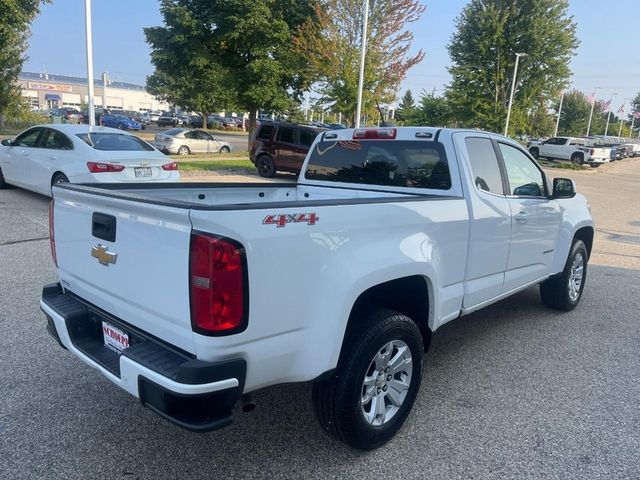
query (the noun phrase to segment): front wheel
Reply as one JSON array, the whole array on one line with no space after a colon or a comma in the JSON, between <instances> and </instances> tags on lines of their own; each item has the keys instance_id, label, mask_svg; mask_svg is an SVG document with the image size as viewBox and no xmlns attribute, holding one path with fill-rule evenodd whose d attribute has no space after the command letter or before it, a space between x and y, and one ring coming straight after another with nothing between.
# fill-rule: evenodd
<instances>
[{"instance_id":1,"label":"front wheel","mask_svg":"<svg viewBox=\"0 0 640 480\"><path fill-rule=\"evenodd\" d=\"M8 188L8 185L5 180L1 168L0 171L0 189L3 189Z\"/></svg>"},{"instance_id":2,"label":"front wheel","mask_svg":"<svg viewBox=\"0 0 640 480\"><path fill-rule=\"evenodd\" d=\"M563 271L559 274L553 277L548 279L540 284L540 292L543 303L548 307L556 310L569 311L573 310L578 304L584 289L587 273L588 252L584 242L580 240L574 240Z\"/></svg>"},{"instance_id":3,"label":"front wheel","mask_svg":"<svg viewBox=\"0 0 640 480\"><path fill-rule=\"evenodd\" d=\"M409 318L395 311L380 309L365 317L358 327L346 335L342 351L335 374L329 379L317 382L313 386L313 402L315 415L323 429L335 437L356 449L367 450L377 448L389 441L402 426L411 410L421 383L424 348L420 332L416 324Z\"/></svg>"},{"instance_id":4,"label":"front wheel","mask_svg":"<svg viewBox=\"0 0 640 480\"><path fill-rule=\"evenodd\" d=\"M229 147L225 146L223 146L222 148L221 146L219 153L229 153L230 151Z\"/></svg>"}]
</instances>

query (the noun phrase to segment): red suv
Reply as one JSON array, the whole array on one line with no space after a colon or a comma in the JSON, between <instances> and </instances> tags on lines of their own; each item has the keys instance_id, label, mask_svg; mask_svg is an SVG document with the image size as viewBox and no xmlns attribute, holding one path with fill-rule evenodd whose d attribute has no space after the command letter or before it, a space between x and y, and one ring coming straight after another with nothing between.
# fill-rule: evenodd
<instances>
[{"instance_id":1,"label":"red suv","mask_svg":"<svg viewBox=\"0 0 640 480\"><path fill-rule=\"evenodd\" d=\"M285 123L264 122L260 125L252 142L250 152L250 159L257 168L260 175L264 177L273 177L277 171L283 171L295 173L299 173L307 153L318 134L326 129L311 126Z\"/></svg>"}]
</instances>

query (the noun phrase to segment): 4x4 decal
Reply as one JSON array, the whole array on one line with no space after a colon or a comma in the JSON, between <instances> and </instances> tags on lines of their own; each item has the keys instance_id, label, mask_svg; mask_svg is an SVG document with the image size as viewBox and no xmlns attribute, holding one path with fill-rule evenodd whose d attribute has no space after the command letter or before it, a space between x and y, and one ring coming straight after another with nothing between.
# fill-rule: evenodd
<instances>
[{"instance_id":1,"label":"4x4 decal","mask_svg":"<svg viewBox=\"0 0 640 480\"><path fill-rule=\"evenodd\" d=\"M285 214L267 215L262 222L263 225L271 225L275 224L279 228L285 227L289 223L305 223L312 226L316 224L319 220L319 218L314 211L313 213L291 214Z\"/></svg>"}]
</instances>

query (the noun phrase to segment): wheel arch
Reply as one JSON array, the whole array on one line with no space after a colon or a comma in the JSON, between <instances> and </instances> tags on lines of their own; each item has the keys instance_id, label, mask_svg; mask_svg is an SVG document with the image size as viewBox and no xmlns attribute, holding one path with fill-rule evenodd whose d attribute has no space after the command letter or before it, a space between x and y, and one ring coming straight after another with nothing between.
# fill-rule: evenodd
<instances>
[{"instance_id":1,"label":"wheel arch","mask_svg":"<svg viewBox=\"0 0 640 480\"><path fill-rule=\"evenodd\" d=\"M425 351L429 349L432 332L429 321L432 317L433 293L431 282L427 277L420 275L411 275L386 281L370 287L360 293L352 305L342 342L341 353L345 338L356 328L360 325L368 312L377 308L385 308L397 311L411 318L418 326L422 335Z\"/></svg>"},{"instance_id":2,"label":"wheel arch","mask_svg":"<svg viewBox=\"0 0 640 480\"><path fill-rule=\"evenodd\" d=\"M64 175L68 180L69 177L64 172L60 170L57 170L53 172L53 173L50 180L50 186L53 186L53 182L55 178L58 174Z\"/></svg>"},{"instance_id":3,"label":"wheel arch","mask_svg":"<svg viewBox=\"0 0 640 480\"><path fill-rule=\"evenodd\" d=\"M574 234L574 240L578 239L584 242L587 249L588 257L590 257L592 249L594 236L594 228L591 226L586 226L578 229Z\"/></svg>"}]
</instances>

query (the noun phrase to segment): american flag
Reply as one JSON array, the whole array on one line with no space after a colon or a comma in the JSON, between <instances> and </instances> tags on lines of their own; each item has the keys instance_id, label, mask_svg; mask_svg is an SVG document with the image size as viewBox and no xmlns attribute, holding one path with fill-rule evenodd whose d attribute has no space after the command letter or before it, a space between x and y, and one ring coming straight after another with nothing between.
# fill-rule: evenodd
<instances>
[{"instance_id":1,"label":"american flag","mask_svg":"<svg viewBox=\"0 0 640 480\"><path fill-rule=\"evenodd\" d=\"M618 111L618 113L624 113L625 105L626 107L626 102L624 103L623 104Z\"/></svg>"},{"instance_id":2,"label":"american flag","mask_svg":"<svg viewBox=\"0 0 640 480\"><path fill-rule=\"evenodd\" d=\"M589 104L593 104L595 100L595 96L593 95L589 95L588 97L587 95L587 100Z\"/></svg>"},{"instance_id":3,"label":"american flag","mask_svg":"<svg viewBox=\"0 0 640 480\"><path fill-rule=\"evenodd\" d=\"M339 146L348 150L357 151L361 150L361 146L360 142L356 141L339 141L338 144Z\"/></svg>"},{"instance_id":4,"label":"american flag","mask_svg":"<svg viewBox=\"0 0 640 480\"><path fill-rule=\"evenodd\" d=\"M635 112L634 115L634 116L636 119L640 119L640 110L639 112Z\"/></svg>"},{"instance_id":5,"label":"american flag","mask_svg":"<svg viewBox=\"0 0 640 480\"><path fill-rule=\"evenodd\" d=\"M606 110L608 112L610 108L611 102L611 100L608 100L608 101L602 104L602 110Z\"/></svg>"}]
</instances>

